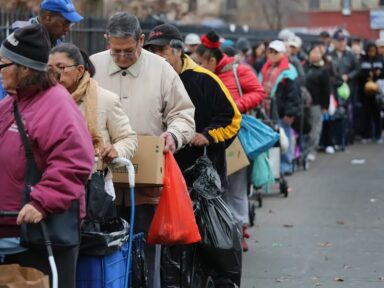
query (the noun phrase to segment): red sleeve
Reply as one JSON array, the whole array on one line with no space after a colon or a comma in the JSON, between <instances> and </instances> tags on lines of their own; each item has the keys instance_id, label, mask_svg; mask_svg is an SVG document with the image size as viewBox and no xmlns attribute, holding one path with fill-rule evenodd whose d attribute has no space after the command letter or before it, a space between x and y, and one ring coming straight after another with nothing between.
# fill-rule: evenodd
<instances>
[{"instance_id":1,"label":"red sleeve","mask_svg":"<svg viewBox=\"0 0 384 288\"><path fill-rule=\"evenodd\" d=\"M80 199L83 203L85 195L85 184L89 178L92 169L94 158L93 146L83 118L78 108L70 103L64 101L59 105L52 104L49 110L43 108L44 112L39 113L38 126L33 129L33 135L34 141L37 145L36 152L43 158L44 166L42 178L33 188L31 195L31 204L33 205L44 214L51 213L59 213L64 211L69 208L72 200ZM57 95L61 97L66 97L66 95Z\"/></svg>"},{"instance_id":2,"label":"red sleeve","mask_svg":"<svg viewBox=\"0 0 384 288\"><path fill-rule=\"evenodd\" d=\"M243 92L243 96L237 99L236 102L238 108L241 113L245 113L252 109L256 108L261 102L265 97L265 93L263 88L258 79L256 73L252 69L252 68L246 65L242 64L238 66L237 70L240 83Z\"/></svg>"}]
</instances>

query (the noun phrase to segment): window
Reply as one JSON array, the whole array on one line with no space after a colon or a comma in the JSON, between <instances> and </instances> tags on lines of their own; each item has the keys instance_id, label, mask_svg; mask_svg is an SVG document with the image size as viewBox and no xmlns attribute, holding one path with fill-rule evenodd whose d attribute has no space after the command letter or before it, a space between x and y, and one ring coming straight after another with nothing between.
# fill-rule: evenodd
<instances>
[{"instance_id":1,"label":"window","mask_svg":"<svg viewBox=\"0 0 384 288\"><path fill-rule=\"evenodd\" d=\"M342 0L341 5L341 11L343 15L350 15L351 13L352 8L351 1L352 0Z\"/></svg>"},{"instance_id":2,"label":"window","mask_svg":"<svg viewBox=\"0 0 384 288\"><path fill-rule=\"evenodd\" d=\"M341 3L341 8L346 10L350 10L352 9L351 0L342 0Z\"/></svg>"},{"instance_id":3,"label":"window","mask_svg":"<svg viewBox=\"0 0 384 288\"><path fill-rule=\"evenodd\" d=\"M312 10L320 9L320 0L309 0L309 9Z\"/></svg>"}]
</instances>

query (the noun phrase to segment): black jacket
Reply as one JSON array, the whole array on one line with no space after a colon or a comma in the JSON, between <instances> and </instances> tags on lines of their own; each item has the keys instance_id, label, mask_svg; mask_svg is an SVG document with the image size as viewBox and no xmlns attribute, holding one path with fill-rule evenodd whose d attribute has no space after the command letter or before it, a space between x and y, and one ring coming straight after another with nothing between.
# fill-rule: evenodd
<instances>
[{"instance_id":1,"label":"black jacket","mask_svg":"<svg viewBox=\"0 0 384 288\"><path fill-rule=\"evenodd\" d=\"M341 53L341 57L339 57L337 52L335 50L330 53L331 56L337 72L340 77L345 74L348 75L349 81L353 81L357 78L359 74L360 66L358 61L354 54L350 51L346 50Z\"/></svg>"},{"instance_id":2,"label":"black jacket","mask_svg":"<svg viewBox=\"0 0 384 288\"><path fill-rule=\"evenodd\" d=\"M362 56L360 60L360 64L359 87L359 92L360 100L363 101L367 98L371 98L375 95L365 95L364 90L364 86L370 79L376 81L384 78L384 65L383 58L377 54L377 56L372 58L367 55L368 50L372 47L376 47L374 43L369 43L366 48L366 55ZM377 47L376 50L377 52Z\"/></svg>"},{"instance_id":3,"label":"black jacket","mask_svg":"<svg viewBox=\"0 0 384 288\"><path fill-rule=\"evenodd\" d=\"M277 90L275 95L277 103L278 108L278 112L279 118L283 118L285 116L292 116L296 117L300 115L301 107L302 103L301 102L301 92L299 83L297 79L293 80L286 78L278 84Z\"/></svg>"},{"instance_id":4,"label":"black jacket","mask_svg":"<svg viewBox=\"0 0 384 288\"><path fill-rule=\"evenodd\" d=\"M328 109L330 100L331 90L331 82L329 73L327 68L323 66L315 65L307 62L304 67L306 74L306 78L305 85L311 95L312 99L312 105L320 105L322 109Z\"/></svg>"},{"instance_id":5,"label":"black jacket","mask_svg":"<svg viewBox=\"0 0 384 288\"><path fill-rule=\"evenodd\" d=\"M211 142L207 148L207 154L220 176L223 187L227 186L226 164L225 149L233 140L240 128L241 119L241 115L228 90L216 75L196 64L187 56L185 56L183 70L180 77L195 107L195 114L196 132L201 133ZM204 147L196 147L186 146L174 155L182 171L191 166L195 163L196 159L204 154Z\"/></svg>"}]
</instances>

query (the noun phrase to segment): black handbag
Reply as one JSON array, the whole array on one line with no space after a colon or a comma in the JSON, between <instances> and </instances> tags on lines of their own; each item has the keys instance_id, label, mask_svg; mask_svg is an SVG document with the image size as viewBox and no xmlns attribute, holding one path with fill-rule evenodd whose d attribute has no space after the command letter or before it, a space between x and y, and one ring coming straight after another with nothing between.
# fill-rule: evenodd
<instances>
[{"instance_id":1,"label":"black handbag","mask_svg":"<svg viewBox=\"0 0 384 288\"><path fill-rule=\"evenodd\" d=\"M52 214L48 215L45 221L49 237L53 247L68 247L78 245L80 244L80 207L79 200L73 200L68 210L59 214ZM24 146L27 160L25 180L24 181L23 204L24 205L29 202L31 186L39 182L41 178L42 173L38 170L23 122L22 121L16 102L14 102L14 114L20 136ZM45 243L39 225L31 224L21 224L21 245L27 247L45 249Z\"/></svg>"}]
</instances>

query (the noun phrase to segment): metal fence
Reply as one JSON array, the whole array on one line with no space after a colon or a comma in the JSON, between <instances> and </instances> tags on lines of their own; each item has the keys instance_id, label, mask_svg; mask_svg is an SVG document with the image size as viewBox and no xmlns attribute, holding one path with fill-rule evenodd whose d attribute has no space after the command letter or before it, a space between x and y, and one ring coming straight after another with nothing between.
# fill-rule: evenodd
<instances>
[{"instance_id":1,"label":"metal fence","mask_svg":"<svg viewBox=\"0 0 384 288\"><path fill-rule=\"evenodd\" d=\"M84 20L74 26L69 34L65 37L65 41L73 43L86 51L90 54L96 53L106 49L107 44L104 38L104 35L107 23L107 18L87 17ZM240 37L245 37L249 39L251 43L262 41L269 41L277 38L277 31L259 30L248 29L246 32L242 27L238 26L231 29L228 27L215 28L214 30L223 37L228 39L235 40ZM0 9L0 40L4 39L10 32L12 24L18 21L26 21L35 15L29 12L13 11L5 11ZM203 34L213 29L211 27L196 25L177 25L182 34L192 33ZM154 21L142 21L141 24L144 33L148 33L152 28L161 23ZM312 35L300 34L304 42L309 42L314 41L318 38Z\"/></svg>"}]
</instances>

